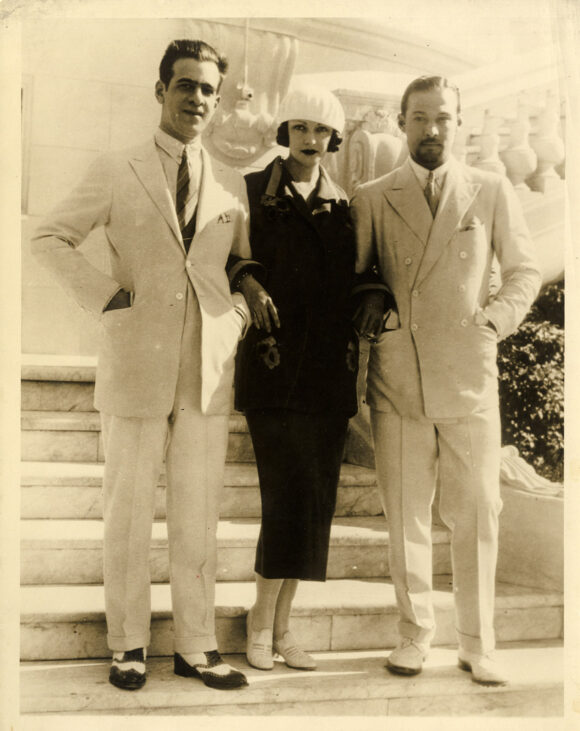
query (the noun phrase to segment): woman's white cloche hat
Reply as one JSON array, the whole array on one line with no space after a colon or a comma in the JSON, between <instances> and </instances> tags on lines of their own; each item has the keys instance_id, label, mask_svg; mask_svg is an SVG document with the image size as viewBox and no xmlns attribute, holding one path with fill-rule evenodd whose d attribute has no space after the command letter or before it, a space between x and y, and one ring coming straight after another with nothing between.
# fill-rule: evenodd
<instances>
[{"instance_id":1,"label":"woman's white cloche hat","mask_svg":"<svg viewBox=\"0 0 580 731\"><path fill-rule=\"evenodd\" d=\"M293 87L281 102L277 116L278 125L293 119L306 120L326 125L341 134L343 130L345 121L343 108L336 96L326 89L310 84Z\"/></svg>"}]
</instances>

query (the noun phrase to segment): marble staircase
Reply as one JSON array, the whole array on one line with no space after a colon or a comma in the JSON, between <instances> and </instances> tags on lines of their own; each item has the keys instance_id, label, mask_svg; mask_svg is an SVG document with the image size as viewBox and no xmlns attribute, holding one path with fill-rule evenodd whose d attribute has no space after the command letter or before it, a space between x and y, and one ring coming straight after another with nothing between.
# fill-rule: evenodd
<instances>
[{"instance_id":1,"label":"marble staircase","mask_svg":"<svg viewBox=\"0 0 580 731\"><path fill-rule=\"evenodd\" d=\"M352 464L343 464L331 541L327 583L302 582L293 608L292 627L303 644L317 656L321 670L316 673L292 672L278 661L272 674L249 669L250 688L226 694L207 690L202 684L175 677L170 670L171 622L164 501L165 475L160 476L151 552L152 592L152 641L149 651L150 682L137 694L123 693L106 683L109 652L106 646L101 557L102 533L100 490L103 469L99 419L92 405L95 364L92 358L53 356L23 356L22 375L21 561L21 713L28 714L61 713L235 715L257 714L458 715L559 715L562 711L562 645L563 609L561 592L497 583L496 625L501 654L513 680L506 688L493 690L478 686L455 666L453 603L448 531L434 525L434 600L439 624L433 650L423 674L413 680L392 678L383 668L386 651L397 642L397 613L393 587L389 580L387 529L376 493L374 471ZM254 598L253 559L259 527L260 506L257 474L244 416L232 411L223 505L218 532L218 581L216 589L216 621L219 647L239 667L248 670L243 656L245 615Z\"/></svg>"}]
</instances>

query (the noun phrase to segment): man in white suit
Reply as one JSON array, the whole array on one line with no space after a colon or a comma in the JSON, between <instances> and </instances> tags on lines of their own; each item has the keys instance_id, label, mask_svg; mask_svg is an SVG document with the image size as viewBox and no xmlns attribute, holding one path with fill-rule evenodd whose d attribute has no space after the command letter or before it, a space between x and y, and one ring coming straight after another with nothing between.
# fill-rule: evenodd
<instances>
[{"instance_id":1,"label":"man in white suit","mask_svg":"<svg viewBox=\"0 0 580 731\"><path fill-rule=\"evenodd\" d=\"M247 685L246 676L224 663L217 651L214 615L217 519L224 474L235 350L250 315L242 294L231 294L230 284L251 266L246 191L242 176L211 158L201 144L201 135L214 113L227 63L209 44L187 40L170 43L162 60L154 94L162 108L160 125L151 141L133 149L100 157L68 198L42 222L32 241L33 251L83 308L100 318L102 329L95 390L95 406L101 412L105 457L103 488L104 514L104 584L109 647L114 651L109 680L122 689L139 689L146 680L146 649L150 641L150 579L148 558L157 482L165 457L167 480L167 518L174 627L174 672L180 675L201 678L206 685L226 689ZM77 249L92 229L103 225L111 266L110 275L95 268Z\"/></svg>"},{"instance_id":2,"label":"man in white suit","mask_svg":"<svg viewBox=\"0 0 580 731\"><path fill-rule=\"evenodd\" d=\"M378 291L367 293L358 322L360 331L377 342L371 346L367 383L378 480L384 509L389 524L390 564L400 615L400 643L387 659L387 669L406 676L420 672L435 631L432 592L431 510L438 476L440 487L440 516L450 529L460 668L471 671L473 680L483 684L502 684L507 681L494 658L494 592L498 541L500 440L496 355L498 341L515 331L540 290L541 278L533 246L516 196L507 178L460 164L450 155L460 118L459 90L442 77L421 77L410 84L403 96L398 124L407 137L410 156L400 168L359 188L352 203L358 242L357 272L375 269L388 289L387 296ZM495 257L501 270L502 284L495 296L490 296L490 271ZM383 311L390 308L390 314L383 327Z\"/></svg>"}]
</instances>

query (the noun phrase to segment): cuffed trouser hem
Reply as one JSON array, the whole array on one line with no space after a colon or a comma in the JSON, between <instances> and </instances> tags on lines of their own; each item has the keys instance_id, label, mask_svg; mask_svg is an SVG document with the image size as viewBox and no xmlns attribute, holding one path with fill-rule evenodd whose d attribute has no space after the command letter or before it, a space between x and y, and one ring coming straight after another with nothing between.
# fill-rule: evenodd
<instances>
[{"instance_id":1,"label":"cuffed trouser hem","mask_svg":"<svg viewBox=\"0 0 580 731\"><path fill-rule=\"evenodd\" d=\"M107 635L107 643L112 652L122 652L140 648L146 648L150 643L150 632L146 635L116 636Z\"/></svg>"},{"instance_id":2,"label":"cuffed trouser hem","mask_svg":"<svg viewBox=\"0 0 580 731\"><path fill-rule=\"evenodd\" d=\"M435 628L429 629L418 627L417 625L407 622L402 621L398 623L398 630L401 637L412 639L415 642L429 647L433 639L435 632Z\"/></svg>"},{"instance_id":3,"label":"cuffed trouser hem","mask_svg":"<svg viewBox=\"0 0 580 731\"><path fill-rule=\"evenodd\" d=\"M492 631L491 636L484 638L471 636L461 632L456 629L456 631L459 647L471 653L482 654L486 654L493 651L495 648L495 639Z\"/></svg>"},{"instance_id":4,"label":"cuffed trouser hem","mask_svg":"<svg viewBox=\"0 0 580 731\"><path fill-rule=\"evenodd\" d=\"M174 652L181 654L212 651L217 649L217 640L215 635L211 636L205 636L185 638L174 638Z\"/></svg>"}]
</instances>

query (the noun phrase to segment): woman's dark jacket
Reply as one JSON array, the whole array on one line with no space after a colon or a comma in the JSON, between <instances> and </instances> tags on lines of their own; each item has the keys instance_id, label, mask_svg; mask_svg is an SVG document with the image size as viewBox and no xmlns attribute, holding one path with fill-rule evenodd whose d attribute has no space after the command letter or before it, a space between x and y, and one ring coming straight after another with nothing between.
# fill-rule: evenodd
<instances>
[{"instance_id":1,"label":"woman's dark jacket","mask_svg":"<svg viewBox=\"0 0 580 731\"><path fill-rule=\"evenodd\" d=\"M316 200L311 213L302 197L297 194L282 160L278 158L263 170L246 176L251 218L250 237L253 258L265 268L259 278L278 309L281 327L269 333L252 327L239 347L236 371L236 408L240 410L271 408L285 408L309 413L335 411L351 416L357 411L356 382L358 363L358 339L351 323L351 291L354 277L355 243L346 197L322 169Z\"/></svg>"}]
</instances>

